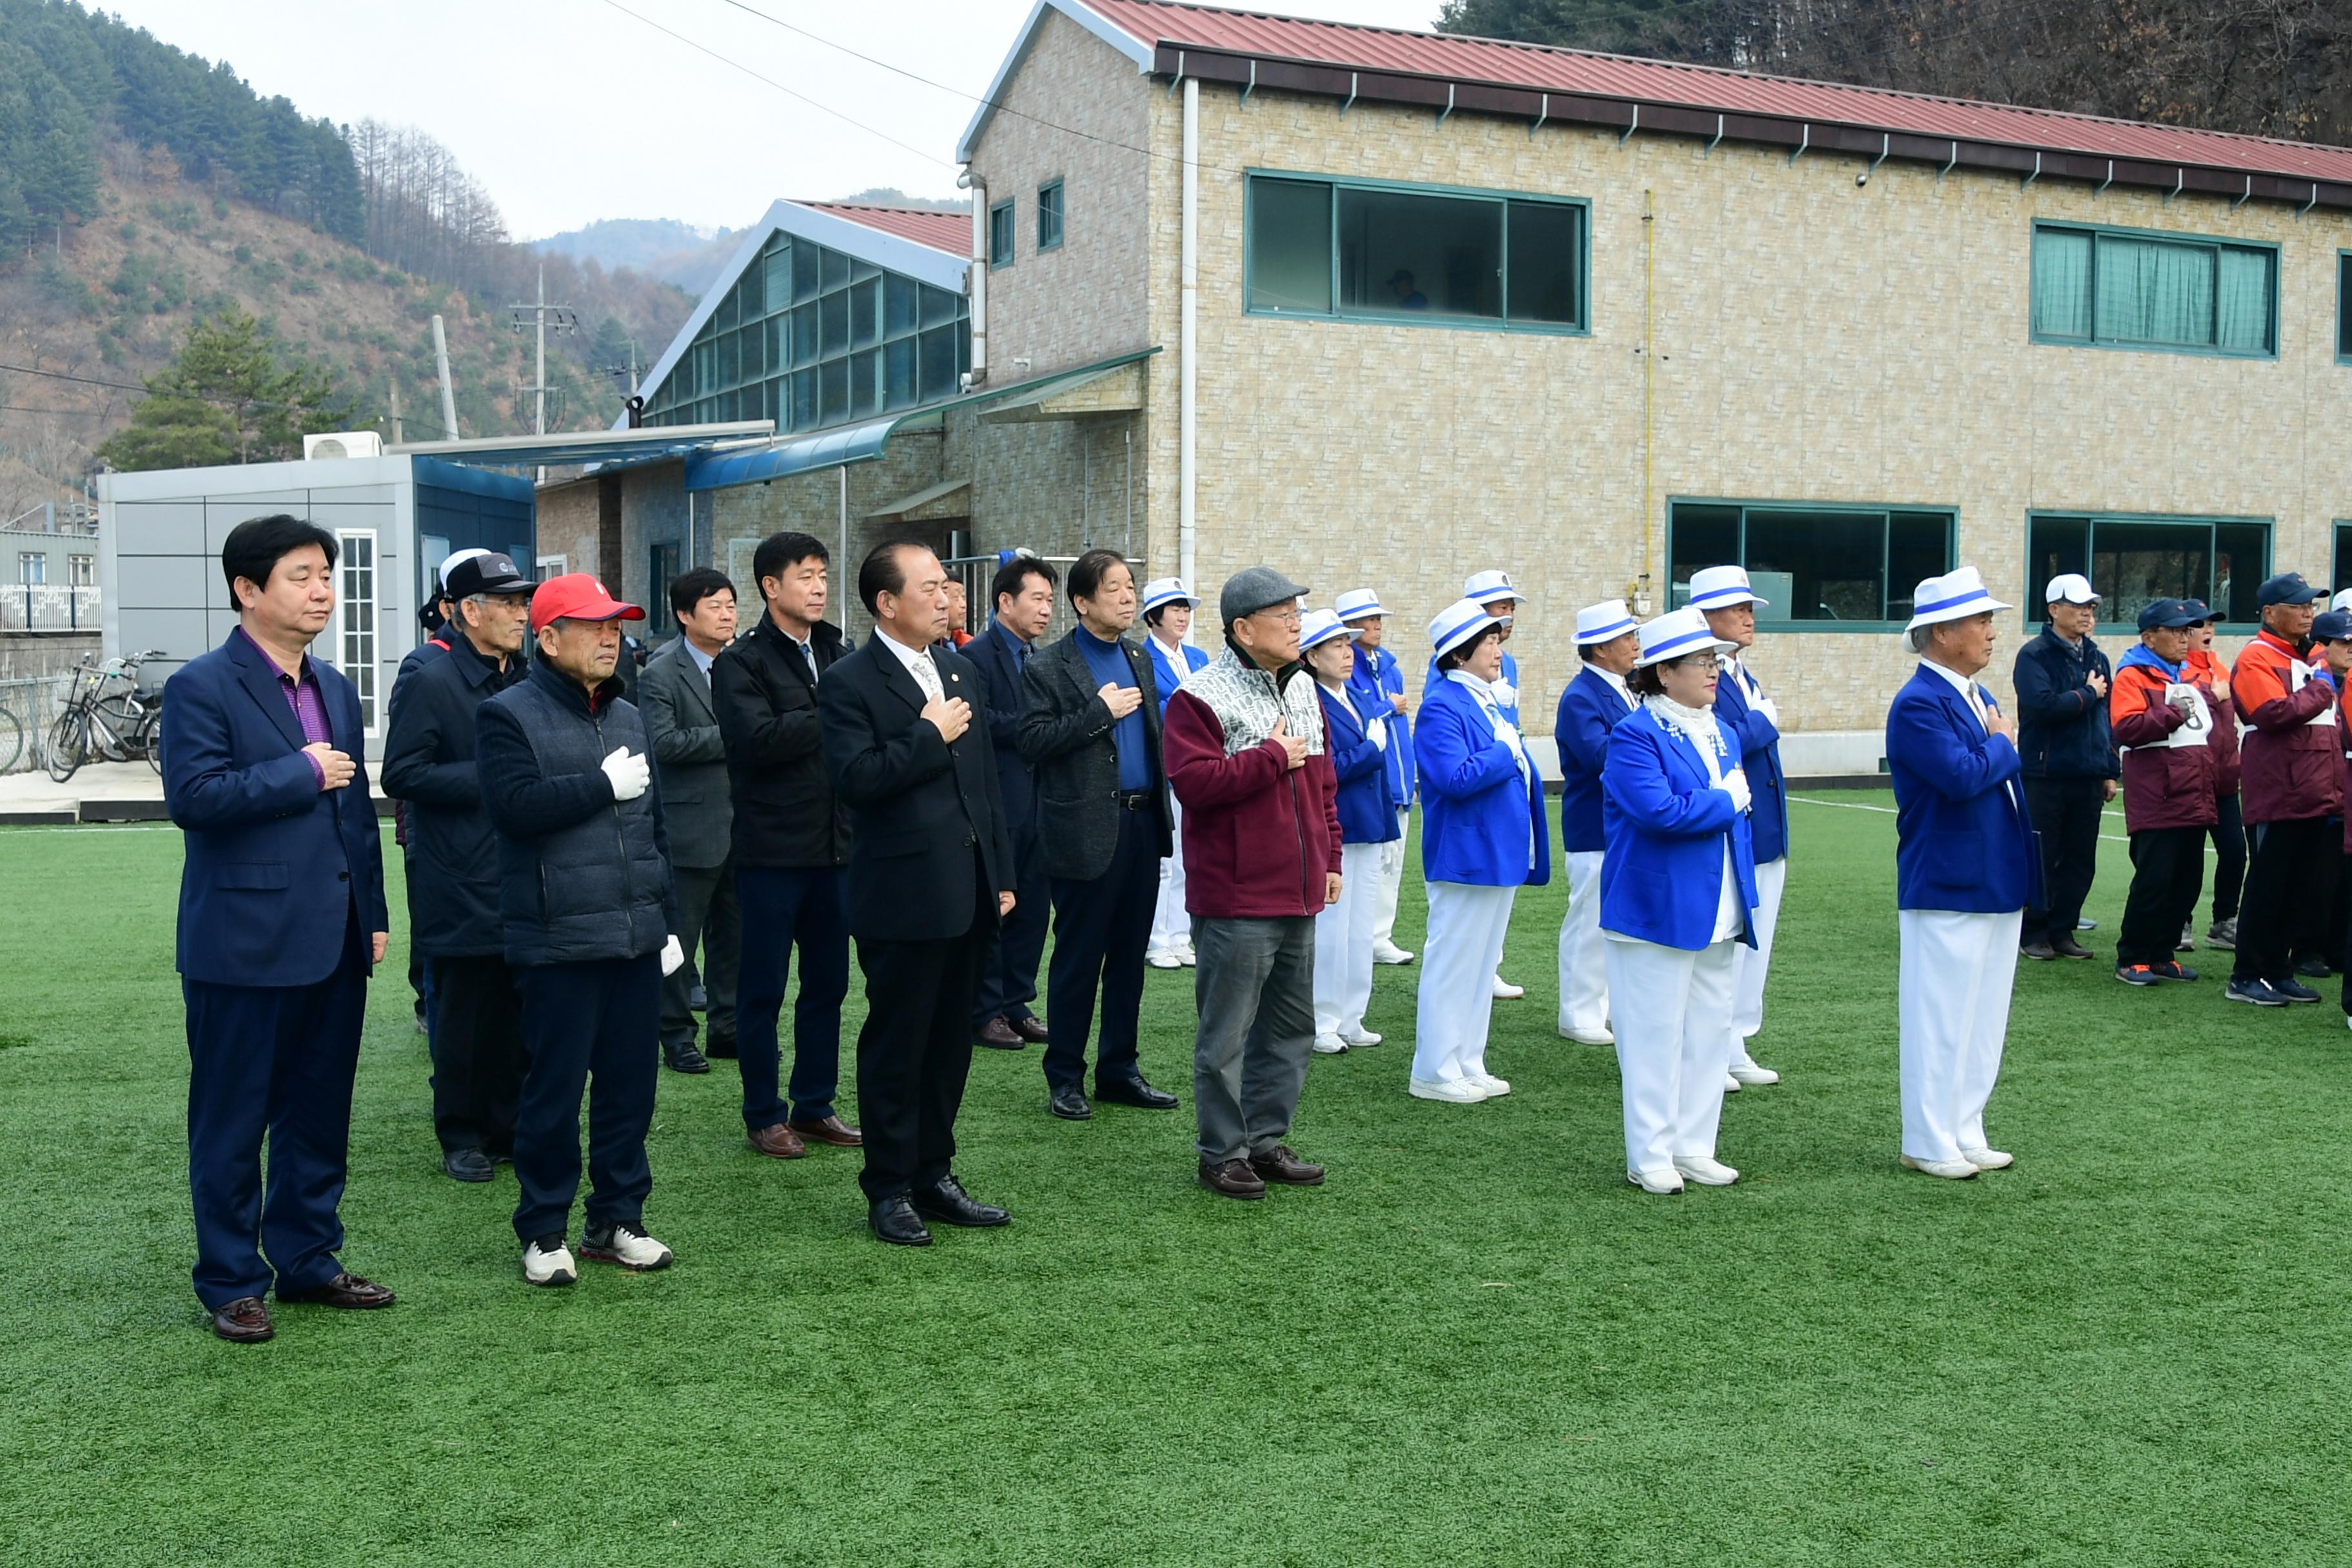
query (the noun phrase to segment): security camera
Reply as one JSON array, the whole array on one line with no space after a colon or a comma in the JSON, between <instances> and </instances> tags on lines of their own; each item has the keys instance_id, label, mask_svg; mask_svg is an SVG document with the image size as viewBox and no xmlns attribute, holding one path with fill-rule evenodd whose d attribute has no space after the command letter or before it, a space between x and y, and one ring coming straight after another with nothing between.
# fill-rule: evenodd
<instances>
[{"instance_id":1,"label":"security camera","mask_svg":"<svg viewBox=\"0 0 2352 1568\"><path fill-rule=\"evenodd\" d=\"M1870 171L1866 168L1857 174L1854 182L1858 188L1867 185L1870 175Z\"/></svg>"}]
</instances>

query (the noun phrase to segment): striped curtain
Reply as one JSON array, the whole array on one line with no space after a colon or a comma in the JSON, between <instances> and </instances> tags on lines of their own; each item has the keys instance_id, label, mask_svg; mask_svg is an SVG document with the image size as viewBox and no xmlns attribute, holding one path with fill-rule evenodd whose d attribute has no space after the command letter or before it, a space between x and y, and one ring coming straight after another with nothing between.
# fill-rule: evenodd
<instances>
[{"instance_id":1,"label":"striped curtain","mask_svg":"<svg viewBox=\"0 0 2352 1568\"><path fill-rule=\"evenodd\" d=\"M2091 284L2092 236L2086 232L2054 229L2036 229L2032 241L2032 331L2038 337L2087 341L2092 334Z\"/></svg>"}]
</instances>

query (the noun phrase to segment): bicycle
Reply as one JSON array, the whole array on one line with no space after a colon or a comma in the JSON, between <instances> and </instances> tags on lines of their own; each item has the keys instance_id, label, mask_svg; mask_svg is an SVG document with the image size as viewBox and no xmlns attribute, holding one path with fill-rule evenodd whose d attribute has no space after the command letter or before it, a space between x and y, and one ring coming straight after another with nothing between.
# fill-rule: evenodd
<instances>
[{"instance_id":1,"label":"bicycle","mask_svg":"<svg viewBox=\"0 0 2352 1568\"><path fill-rule=\"evenodd\" d=\"M8 704L0 703L0 775L13 770L23 752L26 737L26 725Z\"/></svg>"},{"instance_id":2,"label":"bicycle","mask_svg":"<svg viewBox=\"0 0 2352 1568\"><path fill-rule=\"evenodd\" d=\"M160 694L142 696L136 686L141 667L147 659L169 657L162 650L146 650L90 668L86 658L74 671L69 691L51 729L45 759L47 774L58 783L67 782L88 762L142 760L160 773Z\"/></svg>"}]
</instances>

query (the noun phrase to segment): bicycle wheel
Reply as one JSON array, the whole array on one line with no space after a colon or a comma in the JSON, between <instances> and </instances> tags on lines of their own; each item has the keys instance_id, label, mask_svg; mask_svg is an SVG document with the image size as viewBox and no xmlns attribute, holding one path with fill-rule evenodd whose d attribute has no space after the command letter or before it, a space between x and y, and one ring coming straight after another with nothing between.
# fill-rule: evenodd
<instances>
[{"instance_id":1,"label":"bicycle wheel","mask_svg":"<svg viewBox=\"0 0 2352 1568\"><path fill-rule=\"evenodd\" d=\"M154 773L161 776L161 716L159 697L143 713L136 740L139 751Z\"/></svg>"},{"instance_id":2,"label":"bicycle wheel","mask_svg":"<svg viewBox=\"0 0 2352 1568\"><path fill-rule=\"evenodd\" d=\"M61 713L51 730L47 748L46 765L49 776L58 783L68 782L82 764L86 757L88 716L85 710L76 708Z\"/></svg>"},{"instance_id":3,"label":"bicycle wheel","mask_svg":"<svg viewBox=\"0 0 2352 1568\"><path fill-rule=\"evenodd\" d=\"M86 760L115 762L133 760L137 755L137 739L143 717L140 705L129 695L117 693L92 703L84 746Z\"/></svg>"},{"instance_id":4,"label":"bicycle wheel","mask_svg":"<svg viewBox=\"0 0 2352 1568\"><path fill-rule=\"evenodd\" d=\"M12 710L0 707L0 775L13 771L22 756L25 734L23 723Z\"/></svg>"}]
</instances>

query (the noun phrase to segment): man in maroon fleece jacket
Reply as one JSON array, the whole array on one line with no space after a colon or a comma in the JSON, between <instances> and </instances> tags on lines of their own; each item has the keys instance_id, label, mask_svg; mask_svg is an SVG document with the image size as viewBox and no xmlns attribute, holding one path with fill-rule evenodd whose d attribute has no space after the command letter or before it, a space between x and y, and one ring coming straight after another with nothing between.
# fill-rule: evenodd
<instances>
[{"instance_id":1,"label":"man in maroon fleece jacket","mask_svg":"<svg viewBox=\"0 0 2352 1568\"><path fill-rule=\"evenodd\" d=\"M1201 1184L1230 1198L1262 1199L1267 1182L1310 1186L1324 1181L1323 1167L1303 1162L1286 1143L1313 1045L1314 919L1339 892L1340 840L1333 766L1327 753L1316 687L1298 660L1301 587L1268 567L1252 567L1229 579L1220 595L1226 649L1170 697L1163 719L1163 752L1169 782L1181 804L1188 910L1193 919L1198 1020L1194 1075Z\"/></svg>"}]
</instances>

